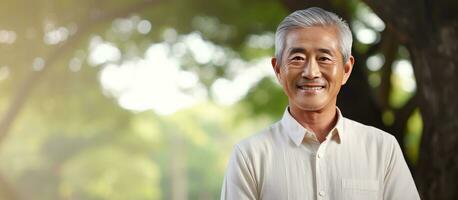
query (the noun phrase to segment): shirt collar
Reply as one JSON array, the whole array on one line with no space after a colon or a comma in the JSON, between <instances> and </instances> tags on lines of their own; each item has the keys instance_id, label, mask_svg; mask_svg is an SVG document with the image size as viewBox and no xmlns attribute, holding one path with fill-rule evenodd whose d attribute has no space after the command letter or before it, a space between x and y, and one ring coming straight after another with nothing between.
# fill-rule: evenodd
<instances>
[{"instance_id":1,"label":"shirt collar","mask_svg":"<svg viewBox=\"0 0 458 200\"><path fill-rule=\"evenodd\" d=\"M287 107L281 120L281 123L286 133L294 143L298 147L306 137L309 138L314 138L316 141L316 138L313 132L305 128L298 122L292 116L289 111L289 107ZM327 137L327 139L331 138L336 140L339 143L343 142L342 141L342 136L344 127L343 124L343 117L339 108L336 107L337 113L337 117L338 117L336 125L333 127ZM338 137L334 137L335 134Z\"/></svg>"},{"instance_id":2,"label":"shirt collar","mask_svg":"<svg viewBox=\"0 0 458 200\"><path fill-rule=\"evenodd\" d=\"M344 136L344 122L343 124L344 118L339 108L337 107L336 106L337 116L337 121L335 126L331 131L332 133L337 135L339 137L335 137L338 139L338 143L341 143Z\"/></svg>"}]
</instances>

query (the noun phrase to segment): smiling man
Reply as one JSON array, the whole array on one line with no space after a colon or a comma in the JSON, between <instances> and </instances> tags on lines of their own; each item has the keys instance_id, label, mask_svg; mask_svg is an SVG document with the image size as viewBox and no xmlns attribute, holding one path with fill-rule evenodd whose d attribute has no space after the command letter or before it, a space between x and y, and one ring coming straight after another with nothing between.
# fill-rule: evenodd
<instances>
[{"instance_id":1,"label":"smiling man","mask_svg":"<svg viewBox=\"0 0 458 200\"><path fill-rule=\"evenodd\" d=\"M316 199L339 200L408 200L419 199L418 193L397 141L392 135L375 128L345 118L336 105L336 99L342 85L344 85L350 76L354 62L351 52L352 38L351 32L347 24L335 14L319 8L314 7L308 9L296 11L282 21L276 31L275 56L272 60L272 66L277 78L289 100L289 105L286 109L282 119L261 132L250 137L235 145L228 167L222 190L221 199L226 200L264 199L273 200L309 200Z\"/></svg>"}]
</instances>

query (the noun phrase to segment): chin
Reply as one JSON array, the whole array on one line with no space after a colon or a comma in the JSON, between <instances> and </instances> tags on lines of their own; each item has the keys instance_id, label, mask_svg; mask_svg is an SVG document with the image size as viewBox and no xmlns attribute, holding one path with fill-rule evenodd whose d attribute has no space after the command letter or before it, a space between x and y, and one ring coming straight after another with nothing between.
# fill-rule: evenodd
<instances>
[{"instance_id":1,"label":"chin","mask_svg":"<svg viewBox=\"0 0 458 200\"><path fill-rule=\"evenodd\" d=\"M323 109L325 107L321 105L301 105L297 107L300 108L298 109L305 111L318 111Z\"/></svg>"},{"instance_id":2,"label":"chin","mask_svg":"<svg viewBox=\"0 0 458 200\"><path fill-rule=\"evenodd\" d=\"M323 109L326 105L324 102L316 102L310 101L307 101L303 102L290 102L293 104L290 104L290 105L295 107L300 110L307 111L318 111Z\"/></svg>"},{"instance_id":3,"label":"chin","mask_svg":"<svg viewBox=\"0 0 458 200\"><path fill-rule=\"evenodd\" d=\"M332 100L328 94L324 92L321 92L317 94L303 94L300 91L290 95L288 98L290 107L294 107L294 109L304 111L319 111L324 109L330 105L331 105L333 101Z\"/></svg>"}]
</instances>

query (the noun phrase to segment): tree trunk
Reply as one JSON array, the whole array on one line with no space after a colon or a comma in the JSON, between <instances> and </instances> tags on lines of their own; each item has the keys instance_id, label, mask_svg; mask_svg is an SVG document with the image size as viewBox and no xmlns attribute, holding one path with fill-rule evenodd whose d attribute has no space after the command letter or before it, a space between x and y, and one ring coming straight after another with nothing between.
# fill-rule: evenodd
<instances>
[{"instance_id":1,"label":"tree trunk","mask_svg":"<svg viewBox=\"0 0 458 200\"><path fill-rule=\"evenodd\" d=\"M422 41L417 41L419 45L411 45L410 48L413 62L416 67L415 73L419 86L420 100L419 104L424 123L424 128L420 152L420 158L417 170L417 183L424 199L458 199L458 191L455 189L458 184L458 153L456 146L458 143L458 122L456 114L458 111L458 72L457 68L458 60L456 56L451 55L457 52L458 42L458 27L456 23L455 25L441 27L438 33L435 34L433 38L426 38Z\"/></svg>"},{"instance_id":2,"label":"tree trunk","mask_svg":"<svg viewBox=\"0 0 458 200\"><path fill-rule=\"evenodd\" d=\"M187 169L186 152L185 147L186 149L186 144L177 132L170 137L171 142L170 151L171 152L170 157L170 180L171 196L171 200L188 200L188 180Z\"/></svg>"},{"instance_id":3,"label":"tree trunk","mask_svg":"<svg viewBox=\"0 0 458 200\"><path fill-rule=\"evenodd\" d=\"M455 13L458 8L458 3L450 1L421 1L415 2L404 0L365 0L369 5L385 22L389 26L393 27L396 31L400 40L407 46L410 51L417 83L418 103L423 119L423 131L419 161L416 171L415 179L422 198L427 200L458 199L458 192L455 188L458 184L458 151L455 147L458 143L458 122L456 114L458 110L458 68L458 57L454 54L458 52L458 18Z\"/></svg>"}]
</instances>

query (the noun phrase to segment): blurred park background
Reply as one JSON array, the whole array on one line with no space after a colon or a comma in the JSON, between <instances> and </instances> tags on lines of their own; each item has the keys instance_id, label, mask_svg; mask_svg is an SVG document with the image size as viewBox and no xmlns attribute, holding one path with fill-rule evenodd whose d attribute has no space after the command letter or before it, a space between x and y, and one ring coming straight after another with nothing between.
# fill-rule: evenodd
<instances>
[{"instance_id":1,"label":"blurred park background","mask_svg":"<svg viewBox=\"0 0 458 200\"><path fill-rule=\"evenodd\" d=\"M345 116L380 128L394 134L400 143L423 199L457 199L458 163L457 116L458 111L457 80L458 25L456 1L336 0L168 0L0 0L0 200L91 200L218 199L229 155L236 142L278 120L284 111L287 101L275 79L270 64L274 46L274 33L277 25L291 11L317 5L335 12L348 21L354 35L353 54L357 60L350 82L342 89L338 103Z\"/></svg>"}]
</instances>

